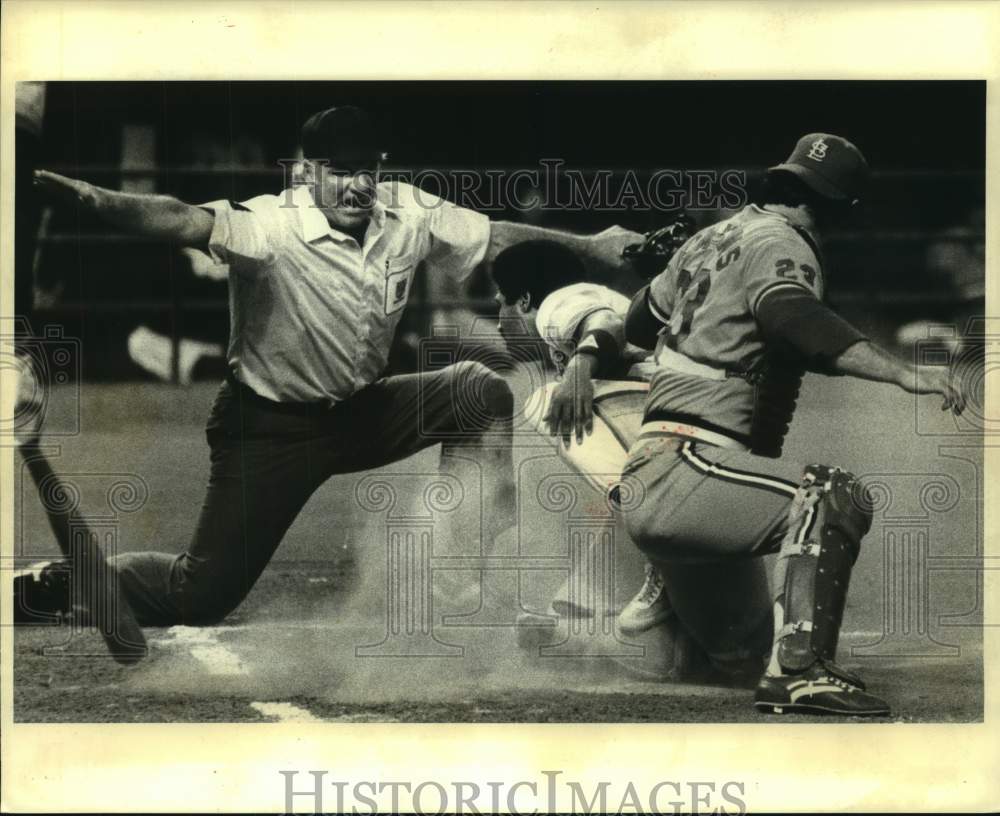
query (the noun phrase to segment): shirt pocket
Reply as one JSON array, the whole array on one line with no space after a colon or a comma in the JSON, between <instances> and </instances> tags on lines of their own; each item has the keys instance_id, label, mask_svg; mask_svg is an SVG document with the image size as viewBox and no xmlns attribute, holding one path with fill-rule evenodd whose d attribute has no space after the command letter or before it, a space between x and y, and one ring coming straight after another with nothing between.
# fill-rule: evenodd
<instances>
[{"instance_id":1,"label":"shirt pocket","mask_svg":"<svg viewBox=\"0 0 1000 816\"><path fill-rule=\"evenodd\" d=\"M412 284L415 264L412 258L408 256L402 256L387 260L386 265L384 296L384 310L386 315L391 315L401 310L407 303Z\"/></svg>"}]
</instances>

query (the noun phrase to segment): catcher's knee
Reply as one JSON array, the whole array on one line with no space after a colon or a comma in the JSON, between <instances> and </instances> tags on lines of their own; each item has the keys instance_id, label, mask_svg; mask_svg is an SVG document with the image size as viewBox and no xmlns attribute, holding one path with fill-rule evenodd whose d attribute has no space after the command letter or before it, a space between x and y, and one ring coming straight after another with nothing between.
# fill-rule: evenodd
<instances>
[{"instance_id":1,"label":"catcher's knee","mask_svg":"<svg viewBox=\"0 0 1000 816\"><path fill-rule=\"evenodd\" d=\"M820 506L816 514L822 517L824 527L838 529L851 549L852 564L859 554L861 541L870 529L873 517L871 503L863 486L852 473L839 468L822 465L810 465L805 468L802 482L793 507L794 512L796 502L803 500L806 505L816 492Z\"/></svg>"}]
</instances>

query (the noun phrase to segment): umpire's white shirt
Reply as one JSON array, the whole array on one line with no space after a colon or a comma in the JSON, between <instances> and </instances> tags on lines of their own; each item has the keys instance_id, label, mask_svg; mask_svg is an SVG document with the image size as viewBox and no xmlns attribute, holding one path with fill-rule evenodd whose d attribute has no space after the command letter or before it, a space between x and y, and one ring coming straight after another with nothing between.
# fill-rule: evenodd
<instances>
[{"instance_id":1,"label":"umpire's white shirt","mask_svg":"<svg viewBox=\"0 0 1000 816\"><path fill-rule=\"evenodd\" d=\"M426 258L431 272L465 277L484 257L491 233L488 218L399 182L381 183L363 245L332 227L314 203L309 187L294 187L278 195L264 195L239 204L216 202L208 204L216 216L208 248L215 261L229 266L231 326L228 362L237 379L268 399L283 402L340 402L378 378L385 368L395 329L408 299L417 263Z\"/></svg>"}]
</instances>

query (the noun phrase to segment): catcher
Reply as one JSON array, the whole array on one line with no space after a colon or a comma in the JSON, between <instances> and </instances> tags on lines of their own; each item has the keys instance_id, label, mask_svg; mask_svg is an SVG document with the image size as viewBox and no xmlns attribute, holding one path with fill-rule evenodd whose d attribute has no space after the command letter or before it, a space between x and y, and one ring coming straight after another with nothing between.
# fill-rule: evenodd
<instances>
[{"instance_id":1,"label":"catcher","mask_svg":"<svg viewBox=\"0 0 1000 816\"><path fill-rule=\"evenodd\" d=\"M612 289L585 281L584 267L573 252L548 241L528 241L502 251L493 262L492 275L498 290L499 329L507 344L542 341L560 378L537 392L528 403L542 408L530 413L540 433L551 435L561 457L603 494L615 496L628 447L637 439L651 371L649 352L625 342L624 331L629 299ZM664 676L684 680L695 674L730 683L743 683L748 675L756 679L762 669L771 640L770 603L763 564L749 560L724 566L697 564L669 565L682 579L672 583L672 592L684 594L687 608L698 608L699 646L677 621L659 572L630 545L615 551L616 585L633 588L642 580L641 589L624 605L612 601L612 611L618 611L618 631L632 637L660 628L662 636L684 643L672 653L687 656L686 664L664 666ZM660 271L691 233L693 224L687 216L647 236L645 242L626 247L624 254L640 272ZM548 615L589 617L602 612L570 592L579 583L571 575L553 597ZM528 612L519 618L519 634L523 645L536 645L550 617ZM721 602L714 590L724 588ZM656 650L655 636L647 642Z\"/></svg>"},{"instance_id":2,"label":"catcher","mask_svg":"<svg viewBox=\"0 0 1000 816\"><path fill-rule=\"evenodd\" d=\"M829 465L792 462L779 458L805 370L891 383L916 394L942 394L945 408L960 413L966 400L946 369L914 366L895 359L822 303L825 281L818 236L857 201L869 177L868 164L856 146L839 136L814 132L801 138L787 161L768 170L763 197L734 216L697 233L634 299L627 318L628 341L655 351L655 365L641 431L630 451L622 479L645 498L625 513L631 539L660 567L675 614L698 637L697 612L671 591L678 580L673 566L693 557L734 564L774 551L778 555L774 580L774 642L768 667L757 687L754 706L765 712L801 711L863 716L888 715L889 704L867 691L861 679L834 662L851 571L872 518L869 502L853 474Z\"/></svg>"}]
</instances>

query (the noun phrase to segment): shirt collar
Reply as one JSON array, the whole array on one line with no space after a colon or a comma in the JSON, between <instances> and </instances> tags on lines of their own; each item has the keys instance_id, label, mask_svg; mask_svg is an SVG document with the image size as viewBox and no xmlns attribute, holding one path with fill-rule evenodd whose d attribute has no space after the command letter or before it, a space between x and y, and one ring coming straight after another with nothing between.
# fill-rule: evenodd
<instances>
[{"instance_id":1,"label":"shirt collar","mask_svg":"<svg viewBox=\"0 0 1000 816\"><path fill-rule=\"evenodd\" d=\"M326 235L337 241L351 240L348 235L331 226L322 211L316 206L309 185L300 185L292 189L292 201L300 213L303 237L306 242L312 242ZM392 210L386 208L378 196L372 208L371 216L374 232L379 232L383 227L387 213L397 216Z\"/></svg>"},{"instance_id":2,"label":"shirt collar","mask_svg":"<svg viewBox=\"0 0 1000 816\"><path fill-rule=\"evenodd\" d=\"M752 210L757 214L779 219L790 226L807 244L816 256L820 263L824 263L822 247L815 233L807 228L805 224L800 222L796 219L789 218L786 215L762 208L755 204L750 204L747 208Z\"/></svg>"},{"instance_id":3,"label":"shirt collar","mask_svg":"<svg viewBox=\"0 0 1000 816\"><path fill-rule=\"evenodd\" d=\"M815 246L819 246L817 235L802 222L796 219L790 218L784 214L765 209L755 204L750 204L747 206L757 214L776 218L783 221L797 231L808 236L811 244Z\"/></svg>"}]
</instances>

